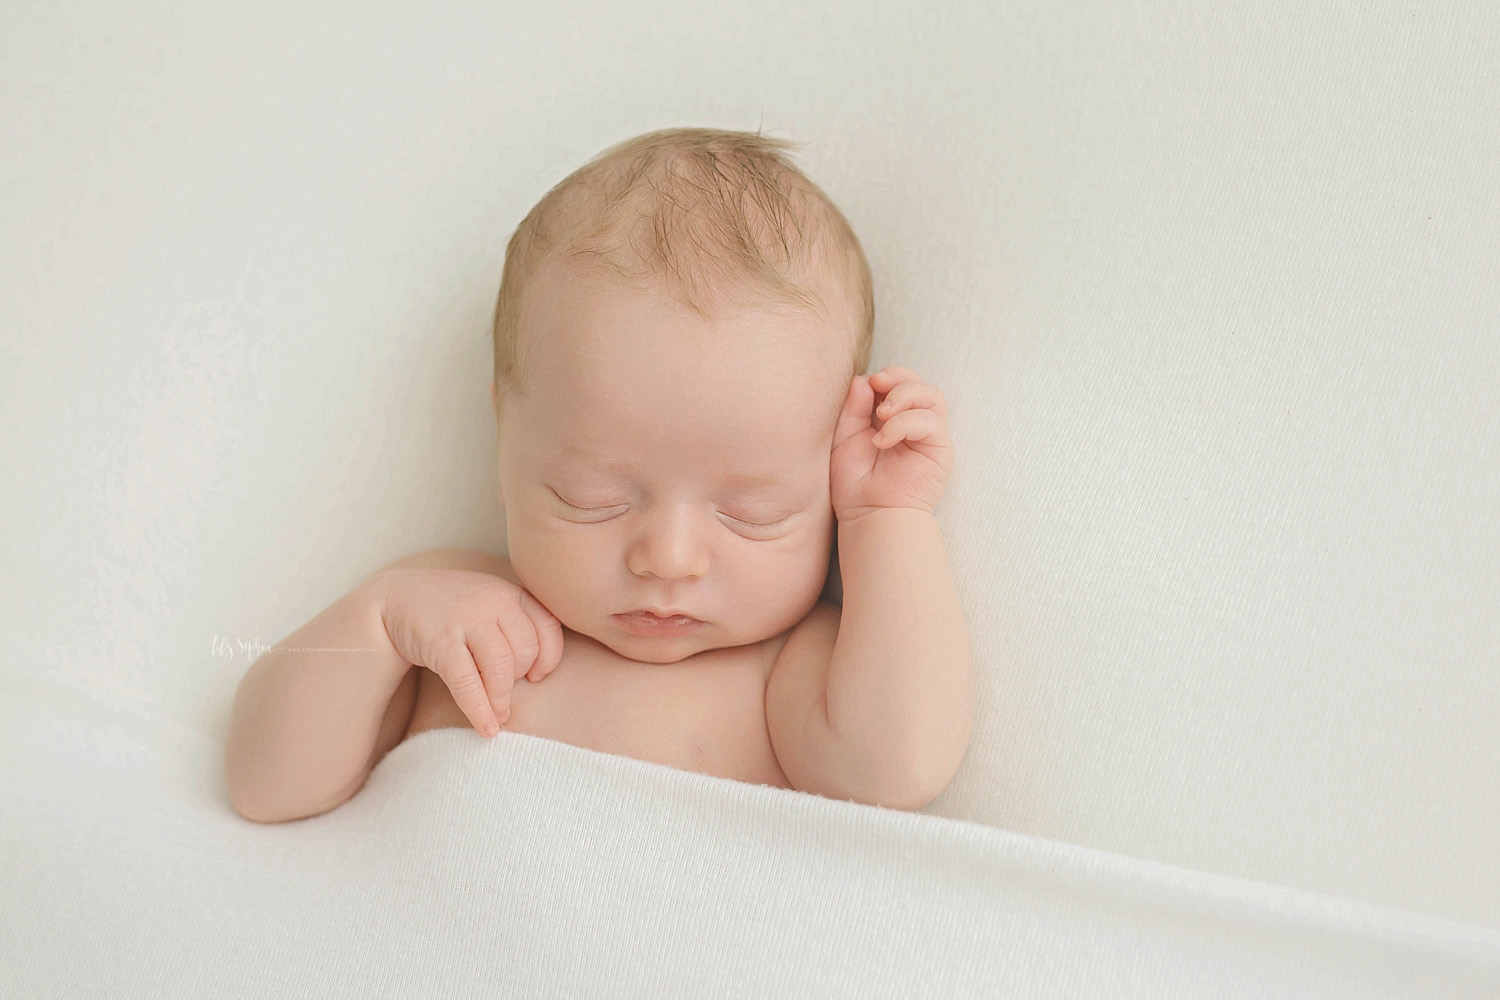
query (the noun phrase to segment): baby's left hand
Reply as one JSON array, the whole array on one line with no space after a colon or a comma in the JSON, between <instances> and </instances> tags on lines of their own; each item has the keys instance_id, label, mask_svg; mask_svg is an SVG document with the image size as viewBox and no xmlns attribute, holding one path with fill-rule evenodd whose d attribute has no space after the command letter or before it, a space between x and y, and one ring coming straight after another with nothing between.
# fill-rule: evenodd
<instances>
[{"instance_id":1,"label":"baby's left hand","mask_svg":"<svg viewBox=\"0 0 1500 1000\"><path fill-rule=\"evenodd\" d=\"M892 365L873 374L854 378L836 425L830 468L831 500L838 520L843 523L880 508L913 508L933 513L946 486L953 466L953 448L946 429L946 404L942 393L905 368Z\"/></svg>"}]
</instances>

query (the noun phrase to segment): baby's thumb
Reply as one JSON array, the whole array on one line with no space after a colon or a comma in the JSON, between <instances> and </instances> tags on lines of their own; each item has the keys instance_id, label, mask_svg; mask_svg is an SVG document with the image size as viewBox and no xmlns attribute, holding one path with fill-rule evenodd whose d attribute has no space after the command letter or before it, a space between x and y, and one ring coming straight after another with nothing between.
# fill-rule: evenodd
<instances>
[{"instance_id":1,"label":"baby's thumb","mask_svg":"<svg viewBox=\"0 0 1500 1000\"><path fill-rule=\"evenodd\" d=\"M852 381L835 427L833 447L837 448L843 441L870 427L873 411L874 391L870 384L868 375L856 375Z\"/></svg>"}]
</instances>

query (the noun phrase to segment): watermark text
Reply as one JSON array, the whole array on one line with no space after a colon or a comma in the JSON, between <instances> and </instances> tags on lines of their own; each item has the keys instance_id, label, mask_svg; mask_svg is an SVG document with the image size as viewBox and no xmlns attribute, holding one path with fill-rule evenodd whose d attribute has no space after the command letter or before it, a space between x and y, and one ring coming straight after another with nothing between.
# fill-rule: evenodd
<instances>
[{"instance_id":1,"label":"watermark text","mask_svg":"<svg viewBox=\"0 0 1500 1000\"><path fill-rule=\"evenodd\" d=\"M228 661L233 661L237 655L243 655L252 662L269 651L306 653L380 652L376 647L309 647L266 645L254 640L238 639L216 633L211 641L210 650L212 656Z\"/></svg>"}]
</instances>

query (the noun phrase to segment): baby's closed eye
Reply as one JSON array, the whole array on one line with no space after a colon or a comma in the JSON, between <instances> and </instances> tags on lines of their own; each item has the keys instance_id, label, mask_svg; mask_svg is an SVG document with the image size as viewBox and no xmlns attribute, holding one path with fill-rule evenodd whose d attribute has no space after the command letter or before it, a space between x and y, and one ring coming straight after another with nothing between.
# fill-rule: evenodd
<instances>
[{"instance_id":1,"label":"baby's closed eye","mask_svg":"<svg viewBox=\"0 0 1500 1000\"><path fill-rule=\"evenodd\" d=\"M726 517L754 529L765 531L783 528L797 516L798 511L763 513L753 513L749 512L731 513L719 511ZM559 502L572 510L589 515L608 515L621 512L628 507L628 503L614 503L591 501L580 498L576 502L565 497L554 488L548 487ZM596 523L612 518L593 516L588 523Z\"/></svg>"}]
</instances>

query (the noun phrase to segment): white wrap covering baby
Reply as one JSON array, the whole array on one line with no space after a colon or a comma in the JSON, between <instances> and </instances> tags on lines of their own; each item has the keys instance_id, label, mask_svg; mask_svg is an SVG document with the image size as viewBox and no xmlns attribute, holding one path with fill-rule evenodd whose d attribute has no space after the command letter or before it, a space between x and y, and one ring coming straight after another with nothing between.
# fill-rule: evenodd
<instances>
[{"instance_id":1,"label":"white wrap covering baby","mask_svg":"<svg viewBox=\"0 0 1500 1000\"><path fill-rule=\"evenodd\" d=\"M266 827L233 814L222 789L221 745L184 726L146 726L14 685L0 701L0 785L8 798L0 844L0 962L8 995L34 997L468 996L553 997L683 996L1204 997L1492 997L1500 994L1500 933L1350 901L1174 868L946 818L894 811L690 773L521 734L503 733L490 742L463 728L423 732L389 753L354 800L321 817Z\"/></svg>"}]
</instances>

